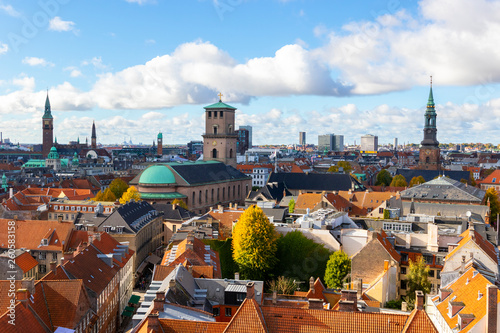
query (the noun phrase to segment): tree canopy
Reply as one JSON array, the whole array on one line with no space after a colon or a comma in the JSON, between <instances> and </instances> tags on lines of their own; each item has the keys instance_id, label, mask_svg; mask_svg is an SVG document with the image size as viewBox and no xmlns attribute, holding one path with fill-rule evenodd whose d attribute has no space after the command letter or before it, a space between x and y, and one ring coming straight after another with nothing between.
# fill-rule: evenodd
<instances>
[{"instance_id":1,"label":"tree canopy","mask_svg":"<svg viewBox=\"0 0 500 333\"><path fill-rule=\"evenodd\" d=\"M339 172L340 168L343 168L343 172L346 173L351 173L349 172L353 169L352 168L351 164L347 161L340 161L336 164L338 165L333 165L329 167L328 172Z\"/></svg>"},{"instance_id":2,"label":"tree canopy","mask_svg":"<svg viewBox=\"0 0 500 333\"><path fill-rule=\"evenodd\" d=\"M181 199L174 199L172 203L172 205L178 205L178 206L187 210L188 210L188 207L186 203Z\"/></svg>"},{"instance_id":3,"label":"tree canopy","mask_svg":"<svg viewBox=\"0 0 500 333\"><path fill-rule=\"evenodd\" d=\"M116 178L110 183L109 188L113 193L115 196L115 198L121 198L124 192L125 193L129 187L127 183L120 178Z\"/></svg>"},{"instance_id":4,"label":"tree canopy","mask_svg":"<svg viewBox=\"0 0 500 333\"><path fill-rule=\"evenodd\" d=\"M260 207L254 205L249 207L245 211L240 217L233 230L233 258L240 268L240 272L248 279L253 279L262 280L271 269L273 268L277 261L275 254L277 250L277 240L278 236L273 225L265 215Z\"/></svg>"},{"instance_id":5,"label":"tree canopy","mask_svg":"<svg viewBox=\"0 0 500 333\"><path fill-rule=\"evenodd\" d=\"M297 288L297 286L291 278L288 278L283 276L279 276L276 280L269 281L268 284L269 290L273 292L275 291L279 294L293 294L294 292Z\"/></svg>"},{"instance_id":6,"label":"tree canopy","mask_svg":"<svg viewBox=\"0 0 500 333\"><path fill-rule=\"evenodd\" d=\"M396 175L392 180L390 184L391 187L405 187L407 186L407 182L404 176L402 175Z\"/></svg>"},{"instance_id":7,"label":"tree canopy","mask_svg":"<svg viewBox=\"0 0 500 333\"><path fill-rule=\"evenodd\" d=\"M424 295L429 293L431 288L431 284L429 280L428 281L429 266L426 265L422 256L421 256L415 261L409 260L409 268L407 276L408 280L408 290L407 294L409 299L411 303L414 303L415 297L415 291L420 290L424 293Z\"/></svg>"},{"instance_id":8,"label":"tree canopy","mask_svg":"<svg viewBox=\"0 0 500 333\"><path fill-rule=\"evenodd\" d=\"M293 213L295 208L295 200L292 198L289 202L288 206L289 210L289 213Z\"/></svg>"},{"instance_id":9,"label":"tree canopy","mask_svg":"<svg viewBox=\"0 0 500 333\"><path fill-rule=\"evenodd\" d=\"M392 181L392 177L389 172L385 169L382 169L377 175L376 180L376 184L374 185L381 186L388 186L390 185Z\"/></svg>"},{"instance_id":10,"label":"tree canopy","mask_svg":"<svg viewBox=\"0 0 500 333\"><path fill-rule=\"evenodd\" d=\"M105 201L112 202L116 201L116 197L109 187L107 188L106 188L104 192L100 191L97 194L93 199L95 201Z\"/></svg>"},{"instance_id":11,"label":"tree canopy","mask_svg":"<svg viewBox=\"0 0 500 333\"><path fill-rule=\"evenodd\" d=\"M134 199L134 201L141 201L140 195L136 188L134 186L130 186L125 193L124 192L122 196L119 200L119 201L121 204L125 204L129 202L130 200Z\"/></svg>"},{"instance_id":12,"label":"tree canopy","mask_svg":"<svg viewBox=\"0 0 500 333\"><path fill-rule=\"evenodd\" d=\"M343 288L343 280L347 275L350 271L351 267L351 260L345 252L341 251L335 251L330 257L327 263L324 280L328 288Z\"/></svg>"},{"instance_id":13,"label":"tree canopy","mask_svg":"<svg viewBox=\"0 0 500 333\"><path fill-rule=\"evenodd\" d=\"M425 183L425 179L421 176L414 176L410 181L409 187L412 187L421 184Z\"/></svg>"},{"instance_id":14,"label":"tree canopy","mask_svg":"<svg viewBox=\"0 0 500 333\"><path fill-rule=\"evenodd\" d=\"M486 197L489 203L490 209L490 223L495 226L496 226L497 220L497 215L500 211L500 205L498 199L498 194L496 190L492 187L486 191Z\"/></svg>"},{"instance_id":15,"label":"tree canopy","mask_svg":"<svg viewBox=\"0 0 500 333\"><path fill-rule=\"evenodd\" d=\"M317 277L324 277L326 266L331 251L324 247L324 245L317 243L310 239L304 236L302 232L296 230L286 234L278 239L276 256L279 260L274 269L275 276L283 275L283 276L306 281L312 276Z\"/></svg>"}]
</instances>

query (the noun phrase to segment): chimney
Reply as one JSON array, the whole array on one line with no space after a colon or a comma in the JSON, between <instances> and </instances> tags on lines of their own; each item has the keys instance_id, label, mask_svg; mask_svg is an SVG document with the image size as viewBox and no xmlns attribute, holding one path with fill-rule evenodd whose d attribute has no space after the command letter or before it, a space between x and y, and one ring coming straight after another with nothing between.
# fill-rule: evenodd
<instances>
[{"instance_id":1,"label":"chimney","mask_svg":"<svg viewBox=\"0 0 500 333\"><path fill-rule=\"evenodd\" d=\"M401 311L406 312L408 311L408 307L407 302L402 302L401 307Z\"/></svg>"},{"instance_id":2,"label":"chimney","mask_svg":"<svg viewBox=\"0 0 500 333\"><path fill-rule=\"evenodd\" d=\"M157 291L156 294L156 296L153 302L153 313L158 313L161 311L163 311L163 307L165 302L165 293L162 291Z\"/></svg>"},{"instance_id":3,"label":"chimney","mask_svg":"<svg viewBox=\"0 0 500 333\"><path fill-rule=\"evenodd\" d=\"M357 281L357 286L356 284L357 290L357 299L361 300L362 299L363 287L362 279L360 278L358 278Z\"/></svg>"},{"instance_id":4,"label":"chimney","mask_svg":"<svg viewBox=\"0 0 500 333\"><path fill-rule=\"evenodd\" d=\"M16 297L17 301L20 301L22 305L26 308L28 305L28 297L29 297L27 289L17 289L16 293Z\"/></svg>"},{"instance_id":5,"label":"chimney","mask_svg":"<svg viewBox=\"0 0 500 333\"><path fill-rule=\"evenodd\" d=\"M420 290L418 290L414 293L416 293L415 304L416 309L419 310L423 310L424 308L424 295L422 291Z\"/></svg>"},{"instance_id":6,"label":"chimney","mask_svg":"<svg viewBox=\"0 0 500 333\"><path fill-rule=\"evenodd\" d=\"M222 205L218 205L218 211L219 213L223 213L224 211L224 207Z\"/></svg>"},{"instance_id":7,"label":"chimney","mask_svg":"<svg viewBox=\"0 0 500 333\"><path fill-rule=\"evenodd\" d=\"M188 272L192 275L193 271L193 265L190 265L186 268L188 268Z\"/></svg>"},{"instance_id":8,"label":"chimney","mask_svg":"<svg viewBox=\"0 0 500 333\"><path fill-rule=\"evenodd\" d=\"M190 232L187 237L186 240L186 249L188 249L193 250L194 242L194 234Z\"/></svg>"},{"instance_id":9,"label":"chimney","mask_svg":"<svg viewBox=\"0 0 500 333\"><path fill-rule=\"evenodd\" d=\"M246 284L247 292L247 299L255 299L255 295L254 282L251 281Z\"/></svg>"},{"instance_id":10,"label":"chimney","mask_svg":"<svg viewBox=\"0 0 500 333\"><path fill-rule=\"evenodd\" d=\"M50 270L55 274L56 272L57 262L55 261L51 261L50 264Z\"/></svg>"},{"instance_id":11,"label":"chimney","mask_svg":"<svg viewBox=\"0 0 500 333\"><path fill-rule=\"evenodd\" d=\"M448 253L452 252L458 245L459 244L453 243L448 243Z\"/></svg>"},{"instance_id":12,"label":"chimney","mask_svg":"<svg viewBox=\"0 0 500 333\"><path fill-rule=\"evenodd\" d=\"M113 255L111 254L97 254L97 257L103 261L108 265L111 267L113 267Z\"/></svg>"},{"instance_id":13,"label":"chimney","mask_svg":"<svg viewBox=\"0 0 500 333\"><path fill-rule=\"evenodd\" d=\"M315 293L314 280L314 279L311 275L309 282L310 287L310 291L314 294Z\"/></svg>"},{"instance_id":14,"label":"chimney","mask_svg":"<svg viewBox=\"0 0 500 333\"><path fill-rule=\"evenodd\" d=\"M275 305L277 304L277 290L275 290L273 291L272 300L272 304Z\"/></svg>"},{"instance_id":15,"label":"chimney","mask_svg":"<svg viewBox=\"0 0 500 333\"><path fill-rule=\"evenodd\" d=\"M9 198L12 198L13 196L13 188L11 188L13 187L9 188Z\"/></svg>"},{"instance_id":16,"label":"chimney","mask_svg":"<svg viewBox=\"0 0 500 333\"><path fill-rule=\"evenodd\" d=\"M486 333L492 333L497 332L497 296L498 288L494 285L488 285L486 293L487 293L487 300L486 323Z\"/></svg>"},{"instance_id":17,"label":"chimney","mask_svg":"<svg viewBox=\"0 0 500 333\"><path fill-rule=\"evenodd\" d=\"M172 278L169 282L169 289L171 289L175 287L176 283L177 282L173 279Z\"/></svg>"},{"instance_id":18,"label":"chimney","mask_svg":"<svg viewBox=\"0 0 500 333\"><path fill-rule=\"evenodd\" d=\"M235 278L233 279L238 280L240 279L240 275L239 272L235 272Z\"/></svg>"},{"instance_id":19,"label":"chimney","mask_svg":"<svg viewBox=\"0 0 500 333\"><path fill-rule=\"evenodd\" d=\"M57 219L58 223L61 223L63 219L63 215L58 215Z\"/></svg>"},{"instance_id":20,"label":"chimney","mask_svg":"<svg viewBox=\"0 0 500 333\"><path fill-rule=\"evenodd\" d=\"M339 311L344 312L348 312L357 311L357 291L355 290L342 290L341 293L341 299L339 302Z\"/></svg>"},{"instance_id":21,"label":"chimney","mask_svg":"<svg viewBox=\"0 0 500 333\"><path fill-rule=\"evenodd\" d=\"M310 298L308 301L308 308L311 309L323 309L323 301L322 299Z\"/></svg>"},{"instance_id":22,"label":"chimney","mask_svg":"<svg viewBox=\"0 0 500 333\"><path fill-rule=\"evenodd\" d=\"M465 271L465 262L466 256L464 255L462 255L462 259L459 273L460 275L464 273Z\"/></svg>"},{"instance_id":23,"label":"chimney","mask_svg":"<svg viewBox=\"0 0 500 333\"><path fill-rule=\"evenodd\" d=\"M158 313L151 313L148 315L147 322L147 332L159 333L160 331L160 326L159 317Z\"/></svg>"}]
</instances>

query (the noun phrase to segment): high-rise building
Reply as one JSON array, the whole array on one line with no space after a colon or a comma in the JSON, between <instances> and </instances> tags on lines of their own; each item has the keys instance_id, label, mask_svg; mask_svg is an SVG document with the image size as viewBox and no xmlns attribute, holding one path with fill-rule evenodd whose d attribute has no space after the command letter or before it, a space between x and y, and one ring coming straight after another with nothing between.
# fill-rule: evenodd
<instances>
[{"instance_id":1,"label":"high-rise building","mask_svg":"<svg viewBox=\"0 0 500 333\"><path fill-rule=\"evenodd\" d=\"M245 129L240 127L240 129L236 131L237 135L237 153L241 155L243 155L249 148L249 140L250 134L249 130L245 128Z\"/></svg>"},{"instance_id":2,"label":"high-rise building","mask_svg":"<svg viewBox=\"0 0 500 333\"><path fill-rule=\"evenodd\" d=\"M236 108L224 103L219 99L219 102L205 107L206 123L206 130L203 136L204 142L204 147L203 152L205 161L214 160L236 167L236 151L237 135L234 128L235 122L235 112ZM223 95L219 94L220 98Z\"/></svg>"},{"instance_id":3,"label":"high-rise building","mask_svg":"<svg viewBox=\"0 0 500 333\"><path fill-rule=\"evenodd\" d=\"M440 169L440 154L439 143L437 140L437 134L436 119L437 115L435 111L435 106L433 98L432 83L432 76L429 96L426 111L424 115L424 130L423 128L424 136L421 144L419 156L419 169L438 170Z\"/></svg>"},{"instance_id":4,"label":"high-rise building","mask_svg":"<svg viewBox=\"0 0 500 333\"><path fill-rule=\"evenodd\" d=\"M372 134L368 134L361 137L361 146L360 150L363 151L377 151L378 149L378 136L370 135Z\"/></svg>"},{"instance_id":5,"label":"high-rise building","mask_svg":"<svg viewBox=\"0 0 500 333\"><path fill-rule=\"evenodd\" d=\"M334 141L335 137L334 134L327 134L323 135L319 135L318 138L318 150L320 153L324 152L333 151L334 149L335 142Z\"/></svg>"},{"instance_id":6,"label":"high-rise building","mask_svg":"<svg viewBox=\"0 0 500 333\"><path fill-rule=\"evenodd\" d=\"M335 135L334 138L334 151L344 151L344 136L342 135Z\"/></svg>"},{"instance_id":7,"label":"high-rise building","mask_svg":"<svg viewBox=\"0 0 500 333\"><path fill-rule=\"evenodd\" d=\"M47 91L47 95L45 105L45 109L44 114L42 118L42 129L43 133L42 144L42 153L44 158L48 156L53 145L53 118L51 114L51 108L49 99Z\"/></svg>"},{"instance_id":8,"label":"high-rise building","mask_svg":"<svg viewBox=\"0 0 500 333\"><path fill-rule=\"evenodd\" d=\"M396 151L398 147L398 139L396 138L394 138L394 145L393 143L394 147L395 152Z\"/></svg>"},{"instance_id":9,"label":"high-rise building","mask_svg":"<svg viewBox=\"0 0 500 333\"><path fill-rule=\"evenodd\" d=\"M306 145L306 132L299 132L299 145L303 146Z\"/></svg>"},{"instance_id":10,"label":"high-rise building","mask_svg":"<svg viewBox=\"0 0 500 333\"><path fill-rule=\"evenodd\" d=\"M252 136L252 126L247 125L245 126L240 126L239 129L243 129L248 130L249 135L248 144L248 148L252 148L253 147Z\"/></svg>"}]
</instances>

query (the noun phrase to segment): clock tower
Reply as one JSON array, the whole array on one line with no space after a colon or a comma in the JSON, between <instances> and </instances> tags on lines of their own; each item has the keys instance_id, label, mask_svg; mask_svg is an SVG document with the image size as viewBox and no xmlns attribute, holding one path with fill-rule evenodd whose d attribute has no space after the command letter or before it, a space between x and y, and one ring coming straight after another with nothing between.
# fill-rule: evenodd
<instances>
[{"instance_id":1,"label":"clock tower","mask_svg":"<svg viewBox=\"0 0 500 333\"><path fill-rule=\"evenodd\" d=\"M440 154L439 143L436 137L437 133L436 120L437 115L435 111L435 106L433 98L432 83L432 76L431 78L431 84L428 102L426 111L424 115L424 137L420 147L419 160L419 169L436 170L440 170Z\"/></svg>"},{"instance_id":2,"label":"clock tower","mask_svg":"<svg viewBox=\"0 0 500 333\"><path fill-rule=\"evenodd\" d=\"M42 130L43 134L42 143L42 154L45 159L48 155L53 145L53 118L51 114L51 108L49 99L47 91L47 95L45 105L45 110L44 114L42 118Z\"/></svg>"},{"instance_id":3,"label":"clock tower","mask_svg":"<svg viewBox=\"0 0 500 333\"><path fill-rule=\"evenodd\" d=\"M212 160L219 161L231 166L236 167L236 149L237 135L235 132L235 112L236 108L222 102L221 98L222 94L219 93L219 102L205 107L206 129L203 139L204 139L203 152L204 160L208 161Z\"/></svg>"}]
</instances>

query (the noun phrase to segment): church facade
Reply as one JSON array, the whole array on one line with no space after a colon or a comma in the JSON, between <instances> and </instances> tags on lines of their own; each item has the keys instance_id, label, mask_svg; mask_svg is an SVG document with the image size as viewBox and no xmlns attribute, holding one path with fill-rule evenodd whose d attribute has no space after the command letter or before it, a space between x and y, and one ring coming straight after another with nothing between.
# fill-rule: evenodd
<instances>
[{"instance_id":1,"label":"church facade","mask_svg":"<svg viewBox=\"0 0 500 333\"><path fill-rule=\"evenodd\" d=\"M437 131L436 120L437 114L436 114L432 88L432 80L430 90L426 111L424 115L424 127L423 131L424 135L423 140L420 147L418 168L425 170L440 170L440 152L439 143L437 140Z\"/></svg>"}]
</instances>

